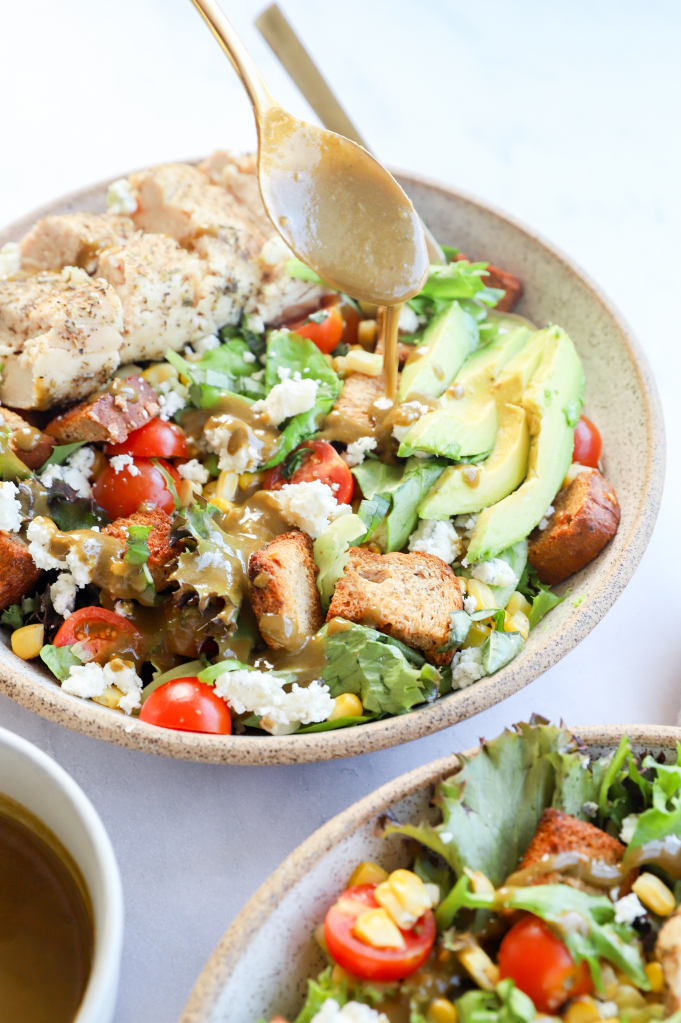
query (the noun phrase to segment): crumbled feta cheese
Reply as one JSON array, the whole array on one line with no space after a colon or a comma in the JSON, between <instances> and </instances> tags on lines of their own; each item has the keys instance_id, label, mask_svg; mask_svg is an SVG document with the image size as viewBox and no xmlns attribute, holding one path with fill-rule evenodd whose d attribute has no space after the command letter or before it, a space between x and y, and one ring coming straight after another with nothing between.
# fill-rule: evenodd
<instances>
[{"instance_id":1,"label":"crumbled feta cheese","mask_svg":"<svg viewBox=\"0 0 681 1023\"><path fill-rule=\"evenodd\" d=\"M295 415L309 411L314 407L318 386L318 382L309 378L303 379L297 370L292 376L282 380L280 384L275 384L264 400L256 401L251 408L254 412L263 414L272 425L278 426L285 420Z\"/></svg>"},{"instance_id":2,"label":"crumbled feta cheese","mask_svg":"<svg viewBox=\"0 0 681 1023\"><path fill-rule=\"evenodd\" d=\"M73 453L67 460L67 464L80 472L89 479L90 478L95 459L95 451L92 447L84 446Z\"/></svg>"},{"instance_id":3,"label":"crumbled feta cheese","mask_svg":"<svg viewBox=\"0 0 681 1023\"><path fill-rule=\"evenodd\" d=\"M454 522L455 526L459 532L463 532L463 534L467 539L471 539L476 528L478 516L474 515L463 514L455 517Z\"/></svg>"},{"instance_id":4,"label":"crumbled feta cheese","mask_svg":"<svg viewBox=\"0 0 681 1023\"><path fill-rule=\"evenodd\" d=\"M281 382L288 380L291 376L292 371L290 367L283 366L279 366L277 369L277 374Z\"/></svg>"},{"instance_id":5,"label":"crumbled feta cheese","mask_svg":"<svg viewBox=\"0 0 681 1023\"><path fill-rule=\"evenodd\" d=\"M140 470L134 463L133 457L127 454L122 454L110 458L109 463L117 474L125 470L132 476L140 475Z\"/></svg>"},{"instance_id":6,"label":"crumbled feta cheese","mask_svg":"<svg viewBox=\"0 0 681 1023\"><path fill-rule=\"evenodd\" d=\"M0 529L10 532L18 532L21 527L21 505L16 496L19 492L18 487L12 481L0 482Z\"/></svg>"},{"instance_id":7,"label":"crumbled feta cheese","mask_svg":"<svg viewBox=\"0 0 681 1023\"><path fill-rule=\"evenodd\" d=\"M294 683L290 693L283 690L284 680L269 672L241 670L226 672L216 678L215 693L223 698L237 714L251 712L263 718L262 727L269 731L276 725L290 725L296 723L308 724L325 720L333 710L335 702L329 693L328 687L313 680L305 689Z\"/></svg>"},{"instance_id":8,"label":"crumbled feta cheese","mask_svg":"<svg viewBox=\"0 0 681 1023\"><path fill-rule=\"evenodd\" d=\"M452 671L452 689L463 689L482 678L486 674L481 661L481 647L468 647L456 652L451 663Z\"/></svg>"},{"instance_id":9,"label":"crumbled feta cheese","mask_svg":"<svg viewBox=\"0 0 681 1023\"><path fill-rule=\"evenodd\" d=\"M193 342L193 348L195 352L202 355L211 350L220 347L221 342L219 337L213 334L210 334Z\"/></svg>"},{"instance_id":10,"label":"crumbled feta cheese","mask_svg":"<svg viewBox=\"0 0 681 1023\"><path fill-rule=\"evenodd\" d=\"M630 843L632 839L638 823L639 818L639 814L630 814L622 820L620 834L620 839L626 846Z\"/></svg>"},{"instance_id":11,"label":"crumbled feta cheese","mask_svg":"<svg viewBox=\"0 0 681 1023\"><path fill-rule=\"evenodd\" d=\"M219 469L239 473L255 470L260 463L260 454L263 444L257 437L252 429L241 420L228 414L211 417L210 421L214 426L204 428L203 440L210 450L218 454L219 458L218 465ZM233 432L238 431L242 436L245 428L246 434L246 441L240 444L236 451L230 452L229 448Z\"/></svg>"},{"instance_id":12,"label":"crumbled feta cheese","mask_svg":"<svg viewBox=\"0 0 681 1023\"><path fill-rule=\"evenodd\" d=\"M125 618L131 618L134 610L134 605L132 601L128 600L117 600L114 606L114 611L121 616Z\"/></svg>"},{"instance_id":13,"label":"crumbled feta cheese","mask_svg":"<svg viewBox=\"0 0 681 1023\"><path fill-rule=\"evenodd\" d=\"M618 1015L618 1005L613 1001L602 1001L595 999L595 1005L599 1015L599 1018L603 1020L616 1019Z\"/></svg>"},{"instance_id":14,"label":"crumbled feta cheese","mask_svg":"<svg viewBox=\"0 0 681 1023\"><path fill-rule=\"evenodd\" d=\"M453 839L453 833L447 831L443 831L439 833L439 837L440 841L444 844L449 844Z\"/></svg>"},{"instance_id":15,"label":"crumbled feta cheese","mask_svg":"<svg viewBox=\"0 0 681 1023\"><path fill-rule=\"evenodd\" d=\"M477 607L477 599L473 596L467 596L469 595L463 597L463 609L468 615L472 615L476 611Z\"/></svg>"},{"instance_id":16,"label":"crumbled feta cheese","mask_svg":"<svg viewBox=\"0 0 681 1023\"><path fill-rule=\"evenodd\" d=\"M400 445L404 439L410 428L411 424L403 425L397 424L393 426L392 432L392 436Z\"/></svg>"},{"instance_id":17,"label":"crumbled feta cheese","mask_svg":"<svg viewBox=\"0 0 681 1023\"><path fill-rule=\"evenodd\" d=\"M386 396L381 396L373 402L374 407L380 411L384 411L390 409L393 405L393 400Z\"/></svg>"},{"instance_id":18,"label":"crumbled feta cheese","mask_svg":"<svg viewBox=\"0 0 681 1023\"><path fill-rule=\"evenodd\" d=\"M494 558L490 560L476 563L471 570L471 577L489 585L504 587L516 584L518 580L516 574L508 563L501 558Z\"/></svg>"},{"instance_id":19,"label":"crumbled feta cheese","mask_svg":"<svg viewBox=\"0 0 681 1023\"><path fill-rule=\"evenodd\" d=\"M633 924L636 919L646 914L646 911L636 894L633 892L628 895L618 900L614 905L615 911L615 922L619 924Z\"/></svg>"},{"instance_id":20,"label":"crumbled feta cheese","mask_svg":"<svg viewBox=\"0 0 681 1023\"><path fill-rule=\"evenodd\" d=\"M59 575L57 579L50 587L50 595L55 611L66 619L70 616L74 609L76 596L78 588L73 576L70 572L64 572Z\"/></svg>"},{"instance_id":21,"label":"crumbled feta cheese","mask_svg":"<svg viewBox=\"0 0 681 1023\"><path fill-rule=\"evenodd\" d=\"M88 479L89 470L83 471L69 459L65 465L49 465L39 478L41 483L47 488L51 488L55 480L61 480L74 490L77 496L86 499L92 495L92 489ZM92 454L90 464L94 463L94 454Z\"/></svg>"},{"instance_id":22,"label":"crumbled feta cheese","mask_svg":"<svg viewBox=\"0 0 681 1023\"><path fill-rule=\"evenodd\" d=\"M348 466L351 467L362 464L364 460L366 452L374 449L377 445L377 440L369 436L361 437L357 440L348 444L347 449L342 456Z\"/></svg>"},{"instance_id":23,"label":"crumbled feta cheese","mask_svg":"<svg viewBox=\"0 0 681 1023\"><path fill-rule=\"evenodd\" d=\"M268 266L273 266L285 259L289 259L293 257L292 251L286 244L279 234L275 234L264 243L260 253L260 260Z\"/></svg>"},{"instance_id":24,"label":"crumbled feta cheese","mask_svg":"<svg viewBox=\"0 0 681 1023\"><path fill-rule=\"evenodd\" d=\"M138 206L137 200L132 193L129 182L127 178L120 178L110 184L107 193L107 208L109 213L116 214L123 214L128 215L133 213L137 210Z\"/></svg>"},{"instance_id":25,"label":"crumbled feta cheese","mask_svg":"<svg viewBox=\"0 0 681 1023\"><path fill-rule=\"evenodd\" d=\"M259 382L263 380L265 375L265 370L263 369L258 371L251 374L250 377L253 381Z\"/></svg>"},{"instance_id":26,"label":"crumbled feta cheese","mask_svg":"<svg viewBox=\"0 0 681 1023\"><path fill-rule=\"evenodd\" d=\"M73 577L79 588L83 588L92 581L92 568L88 563L81 561L77 550L70 550L66 555L66 563ZM83 545L83 550L86 556L90 556L92 552L87 549L87 540Z\"/></svg>"},{"instance_id":27,"label":"crumbled feta cheese","mask_svg":"<svg viewBox=\"0 0 681 1023\"><path fill-rule=\"evenodd\" d=\"M166 394L158 393L158 402L161 410L160 415L160 419L164 421L169 421L175 414L186 406L187 402L187 398L180 393L176 388L168 391Z\"/></svg>"},{"instance_id":28,"label":"crumbled feta cheese","mask_svg":"<svg viewBox=\"0 0 681 1023\"><path fill-rule=\"evenodd\" d=\"M408 549L411 553L416 551L433 555L440 558L448 564L452 563L462 551L461 542L451 520L424 520L420 521L418 527L409 539Z\"/></svg>"},{"instance_id":29,"label":"crumbled feta cheese","mask_svg":"<svg viewBox=\"0 0 681 1023\"><path fill-rule=\"evenodd\" d=\"M196 458L177 466L178 472L181 477L200 484L206 484L211 476L209 472Z\"/></svg>"},{"instance_id":30,"label":"crumbled feta cheese","mask_svg":"<svg viewBox=\"0 0 681 1023\"><path fill-rule=\"evenodd\" d=\"M293 484L287 484L277 491L271 492L271 496L278 504L282 514L289 522L316 539L331 521L352 511L351 506L346 504L339 505L330 487L318 480Z\"/></svg>"},{"instance_id":31,"label":"crumbled feta cheese","mask_svg":"<svg viewBox=\"0 0 681 1023\"><path fill-rule=\"evenodd\" d=\"M243 361L248 364L256 362L256 357L253 353L249 351L245 351L242 356Z\"/></svg>"},{"instance_id":32,"label":"crumbled feta cheese","mask_svg":"<svg viewBox=\"0 0 681 1023\"><path fill-rule=\"evenodd\" d=\"M59 559L53 556L49 550L55 528L50 520L38 516L30 522L27 531L27 537L29 541L29 552L36 566L41 569L46 570L66 567L65 559Z\"/></svg>"},{"instance_id":33,"label":"crumbled feta cheese","mask_svg":"<svg viewBox=\"0 0 681 1023\"><path fill-rule=\"evenodd\" d=\"M322 1004L319 1010L311 1020L311 1023L388 1023L388 1018L384 1013L380 1013L366 1004L353 1001L349 1001L341 1008L338 1002L332 998L327 998Z\"/></svg>"},{"instance_id":34,"label":"crumbled feta cheese","mask_svg":"<svg viewBox=\"0 0 681 1023\"><path fill-rule=\"evenodd\" d=\"M549 505L546 511L544 516L538 524L538 528L543 531L548 527L550 518L555 510L554 505Z\"/></svg>"},{"instance_id":35,"label":"crumbled feta cheese","mask_svg":"<svg viewBox=\"0 0 681 1023\"><path fill-rule=\"evenodd\" d=\"M414 400L402 403L401 408L413 414L411 422L405 425L396 424L392 430L392 436L401 444L412 425L422 416L433 410L422 403ZM375 407L380 407L377 402L383 399L379 399L374 403Z\"/></svg>"},{"instance_id":36,"label":"crumbled feta cheese","mask_svg":"<svg viewBox=\"0 0 681 1023\"><path fill-rule=\"evenodd\" d=\"M400 310L398 325L398 330L404 333L411 334L417 332L419 325L419 318L415 311L405 303Z\"/></svg>"},{"instance_id":37,"label":"crumbled feta cheese","mask_svg":"<svg viewBox=\"0 0 681 1023\"><path fill-rule=\"evenodd\" d=\"M262 317L255 313L245 314L243 318L243 328L251 333L260 334L265 333L265 323Z\"/></svg>"},{"instance_id":38,"label":"crumbled feta cheese","mask_svg":"<svg viewBox=\"0 0 681 1023\"><path fill-rule=\"evenodd\" d=\"M137 674L133 666L117 658L115 658L103 667L94 661L71 667L69 678L62 682L62 689L69 694L85 698L101 695L108 686L116 686L124 695L117 706L127 714L141 705L142 681Z\"/></svg>"},{"instance_id":39,"label":"crumbled feta cheese","mask_svg":"<svg viewBox=\"0 0 681 1023\"><path fill-rule=\"evenodd\" d=\"M598 812L598 804L593 801L585 801L582 805L581 809L583 814L591 818L595 818Z\"/></svg>"},{"instance_id":40,"label":"crumbled feta cheese","mask_svg":"<svg viewBox=\"0 0 681 1023\"><path fill-rule=\"evenodd\" d=\"M0 249L0 277L10 276L17 273L21 267L21 257L19 244L10 242L3 245Z\"/></svg>"}]
</instances>

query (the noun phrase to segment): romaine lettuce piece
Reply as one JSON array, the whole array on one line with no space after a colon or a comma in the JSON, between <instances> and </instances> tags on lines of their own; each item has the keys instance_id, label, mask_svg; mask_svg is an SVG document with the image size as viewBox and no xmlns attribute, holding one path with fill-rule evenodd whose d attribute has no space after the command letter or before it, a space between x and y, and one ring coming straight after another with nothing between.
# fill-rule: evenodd
<instances>
[{"instance_id":1,"label":"romaine lettuce piece","mask_svg":"<svg viewBox=\"0 0 681 1023\"><path fill-rule=\"evenodd\" d=\"M348 550L350 546L362 540L368 530L359 515L345 515L331 522L314 542L313 547L314 559L319 571L316 581L323 607L327 608L331 600L336 583L341 576L349 560Z\"/></svg>"}]
</instances>

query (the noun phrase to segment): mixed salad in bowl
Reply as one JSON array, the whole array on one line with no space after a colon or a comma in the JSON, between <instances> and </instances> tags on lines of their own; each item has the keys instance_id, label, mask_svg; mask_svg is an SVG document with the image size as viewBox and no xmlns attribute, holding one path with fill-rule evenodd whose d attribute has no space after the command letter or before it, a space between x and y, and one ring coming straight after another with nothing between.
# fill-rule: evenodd
<instances>
[{"instance_id":1,"label":"mixed salad in bowl","mask_svg":"<svg viewBox=\"0 0 681 1023\"><path fill-rule=\"evenodd\" d=\"M422 292L402 308L398 349L401 370L396 400L386 397L381 336L383 309L362 305L330 288L284 248L261 207L253 158L219 152L197 167L175 163L138 173L111 186L109 213L49 215L0 256L0 608L15 653L26 660L40 657L66 692L165 728L214 733L289 734L354 726L433 701L499 670L521 651L532 628L566 595L552 589L596 557L618 528L619 508L615 493L600 473L601 443L597 427L582 415L583 371L571 338L557 325L541 329L511 311L523 288L515 276L449 248L447 265L433 266Z\"/></svg>"},{"instance_id":2,"label":"mixed salad in bowl","mask_svg":"<svg viewBox=\"0 0 681 1023\"><path fill-rule=\"evenodd\" d=\"M332 902L314 934L329 963L319 976L309 980L307 997L294 1023L527 1023L552 1018L571 1023L596 1023L601 1020L638 1022L681 1018L681 889L681 764L648 754L636 755L627 736L609 754L590 757L569 732L537 721L506 732L461 762L459 771L436 786L432 816L417 823L402 823L389 813L380 823L384 835L404 838L405 866L389 872L373 861L348 866L348 887ZM282 1016L274 1016L271 1023L286 1023Z\"/></svg>"}]
</instances>

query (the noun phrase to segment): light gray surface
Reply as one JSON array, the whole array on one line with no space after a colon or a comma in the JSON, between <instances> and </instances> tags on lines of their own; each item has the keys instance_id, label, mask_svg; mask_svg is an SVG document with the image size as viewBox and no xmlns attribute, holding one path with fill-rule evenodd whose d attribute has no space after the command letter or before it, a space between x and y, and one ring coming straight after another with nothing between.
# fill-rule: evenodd
<instances>
[{"instance_id":1,"label":"light gray surface","mask_svg":"<svg viewBox=\"0 0 681 1023\"><path fill-rule=\"evenodd\" d=\"M678 136L680 13L677 3L573 0L570 4L491 0L483 7L436 0L346 0L342 3L284 0L287 12L363 133L385 160L477 193L537 228L568 252L609 292L641 339L658 380L668 427L668 482L657 531L633 582L608 616L578 648L532 686L477 718L405 747L347 761L290 768L222 768L167 761L104 745L61 729L0 698L0 723L35 742L68 769L92 799L110 832L121 866L127 901L127 926L117 1023L172 1023L203 963L232 916L286 854L328 817L399 773L492 734L534 711L574 723L637 722L674 723L681 700L678 523L681 415L678 293L681 276L681 149ZM250 148L254 136L249 108L232 72L187 0L26 1L3 11L0 54L3 77L3 158L0 164L0 223L7 223L52 198L129 167L211 151L214 147ZM261 3L222 1L276 95L298 115L311 116L251 25Z\"/></svg>"}]
</instances>

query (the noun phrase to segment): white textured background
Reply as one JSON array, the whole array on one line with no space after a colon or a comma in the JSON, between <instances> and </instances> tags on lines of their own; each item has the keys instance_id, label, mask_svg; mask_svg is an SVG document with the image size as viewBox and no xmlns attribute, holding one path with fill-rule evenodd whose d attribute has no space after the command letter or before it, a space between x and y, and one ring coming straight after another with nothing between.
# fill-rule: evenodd
<instances>
[{"instance_id":1,"label":"white textured background","mask_svg":"<svg viewBox=\"0 0 681 1023\"><path fill-rule=\"evenodd\" d=\"M97 806L114 841L126 892L127 926L117 1023L170 1023L177 1017L199 970L226 926L253 891L294 847L326 819L390 778L429 760L468 746L535 711L571 723L637 722L674 723L681 700L681 623L679 536L680 413L681 145L679 138L681 6L672 0L583 0L465 3L460 0L284 0L284 8L359 128L385 162L432 176L486 198L541 231L579 262L607 291L638 333L656 374L667 417L669 470L663 507L654 538L632 583L608 616L574 652L528 688L474 720L404 747L346 761L293 768L247 769L186 764L118 749L69 733L0 698L0 722L41 746L74 775ZM255 140L250 109L232 70L187 0L5 0L0 6L0 223L6 223L61 194L145 164L204 154L219 146L250 148ZM262 4L248 0L222 2L279 101L308 120L311 114L252 25Z\"/></svg>"}]
</instances>

